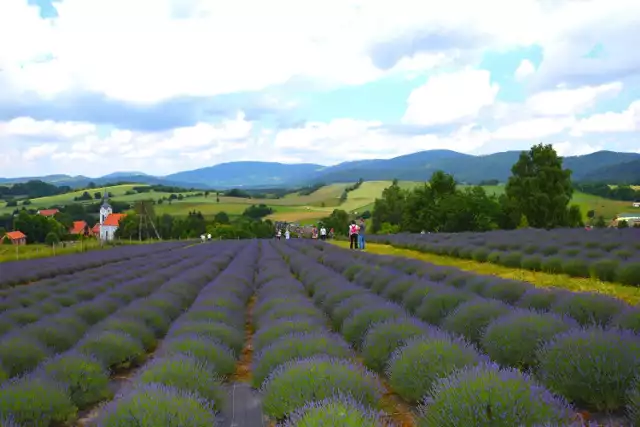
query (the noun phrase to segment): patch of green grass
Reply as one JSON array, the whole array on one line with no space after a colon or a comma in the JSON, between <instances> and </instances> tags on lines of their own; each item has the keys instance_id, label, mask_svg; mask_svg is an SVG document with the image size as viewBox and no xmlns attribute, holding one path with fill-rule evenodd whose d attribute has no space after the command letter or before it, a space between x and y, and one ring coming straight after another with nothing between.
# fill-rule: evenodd
<instances>
[{"instance_id":1,"label":"patch of green grass","mask_svg":"<svg viewBox=\"0 0 640 427\"><path fill-rule=\"evenodd\" d=\"M424 253L381 244L367 243L367 252L416 259L434 264L454 267L479 274L496 276L504 278L529 282L538 287L554 287L566 289L572 291L588 291L611 295L634 305L640 303L640 288L588 278L573 278L566 275L552 274L504 267L489 263L481 263L470 260L463 260L455 258ZM338 241L330 241L331 243L344 248L348 248L348 242Z\"/></svg>"}]
</instances>

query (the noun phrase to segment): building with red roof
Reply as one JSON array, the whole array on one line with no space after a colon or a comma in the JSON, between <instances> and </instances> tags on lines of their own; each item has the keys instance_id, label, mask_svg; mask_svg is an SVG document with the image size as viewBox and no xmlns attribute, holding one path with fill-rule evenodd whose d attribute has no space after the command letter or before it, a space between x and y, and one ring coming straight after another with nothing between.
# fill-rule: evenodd
<instances>
[{"instance_id":1,"label":"building with red roof","mask_svg":"<svg viewBox=\"0 0 640 427\"><path fill-rule=\"evenodd\" d=\"M74 221L72 226L69 230L69 233L73 235L78 235L89 236L93 234L91 229L85 221Z\"/></svg>"},{"instance_id":2,"label":"building with red roof","mask_svg":"<svg viewBox=\"0 0 640 427\"><path fill-rule=\"evenodd\" d=\"M23 233L19 231L14 231L12 232L8 232L4 235L0 241L2 240L9 239L13 245L26 245L26 235Z\"/></svg>"},{"instance_id":3,"label":"building with red roof","mask_svg":"<svg viewBox=\"0 0 640 427\"><path fill-rule=\"evenodd\" d=\"M99 234L100 240L109 241L115 239L115 234L119 227L120 221L127 215L123 214L114 214L112 209L108 201L108 194L106 191L100 211Z\"/></svg>"},{"instance_id":4,"label":"building with red roof","mask_svg":"<svg viewBox=\"0 0 640 427\"><path fill-rule=\"evenodd\" d=\"M40 215L47 217L52 217L56 215L60 211L57 209L45 209L43 210L39 210L37 213Z\"/></svg>"}]
</instances>

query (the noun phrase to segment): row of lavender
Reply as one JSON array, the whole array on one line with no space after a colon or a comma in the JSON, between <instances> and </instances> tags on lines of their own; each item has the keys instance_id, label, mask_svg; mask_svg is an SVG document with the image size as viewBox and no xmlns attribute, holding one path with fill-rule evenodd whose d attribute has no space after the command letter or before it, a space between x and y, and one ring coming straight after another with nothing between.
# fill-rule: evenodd
<instances>
[{"instance_id":1,"label":"row of lavender","mask_svg":"<svg viewBox=\"0 0 640 427\"><path fill-rule=\"evenodd\" d=\"M482 233L454 233L404 234L367 237L371 241L424 252L494 263L508 267L555 273L563 273L575 277L592 277L607 281L614 281L630 285L640 285L640 229L619 230L615 229L592 230L572 229L539 230L533 229L522 229L510 231L497 231Z\"/></svg>"},{"instance_id":2,"label":"row of lavender","mask_svg":"<svg viewBox=\"0 0 640 427\"><path fill-rule=\"evenodd\" d=\"M355 281L361 287L350 289L343 285L343 302L333 310L335 315L350 313L351 318L362 316L362 325L373 325L363 340L365 362L373 369L386 368L391 383L406 400L422 399L426 395L427 408L445 408L458 416L460 411L452 401L441 407L431 388L435 380L465 366L480 366L484 362L460 350L462 344L455 351L441 343L417 344L413 337L420 334L419 328L408 326L415 321L424 321L473 344L475 349L505 367L528 371L550 390L568 399L576 405L594 411L618 411L626 408L633 424L640 424L640 338L637 334L640 324L639 310L602 295L533 289L524 283L479 276L449 268L441 268L412 260L363 254L352 254L329 245L292 242L292 246L306 253L306 266L318 260ZM495 374L481 387L494 390L483 395L472 380L482 368L471 368L439 382L436 389L472 408L480 409L486 401L475 402L479 395L497 400L505 411L527 418L523 413L533 409L527 404L521 407L510 406L508 395L492 394L497 390L508 391L495 385L500 378L519 376L515 372ZM367 289L393 303L381 303L362 290ZM408 323L404 309L418 317ZM482 425L475 422L465 423L456 418L460 425ZM458 375L472 375L461 383ZM451 419L440 425L453 425ZM399 375L404 364L406 375Z\"/></svg>"},{"instance_id":3,"label":"row of lavender","mask_svg":"<svg viewBox=\"0 0 640 427\"><path fill-rule=\"evenodd\" d=\"M70 254L52 257L0 263L0 290L13 286L59 275L96 267L110 263L138 257L146 257L184 247L186 242L164 242L147 245L137 245L119 246L111 249L87 252L80 254Z\"/></svg>"},{"instance_id":4,"label":"row of lavender","mask_svg":"<svg viewBox=\"0 0 640 427\"><path fill-rule=\"evenodd\" d=\"M146 259L149 271L142 277L116 284L93 300L72 305L31 325L16 328L0 338L0 362L9 379L0 384L0 414L6 418L0 425L44 427L72 422L78 417L79 411L111 397L113 384L110 375L139 365L144 362L148 354L153 351L172 323L194 300L198 294L233 258L244 247L239 242L231 242L201 247L188 248L183 251L164 254L161 259ZM124 264L128 270L136 266L138 259ZM121 273L116 279L127 277L127 273ZM98 289L105 285L97 282ZM79 283L77 287L90 287Z\"/></svg>"},{"instance_id":5,"label":"row of lavender","mask_svg":"<svg viewBox=\"0 0 640 427\"><path fill-rule=\"evenodd\" d=\"M254 356L252 367L252 385L261 390L263 397L263 410L267 416L278 421L284 426L314 425L379 426L385 421L381 413L373 410L383 394L383 388L376 376L357 364L355 354L343 337L330 332L330 322L321 309L315 306L307 294L307 286L312 286L303 277L300 281L292 277L290 269L273 245L265 245L257 279L260 284L253 313L254 326L256 330L253 340Z\"/></svg>"}]
</instances>

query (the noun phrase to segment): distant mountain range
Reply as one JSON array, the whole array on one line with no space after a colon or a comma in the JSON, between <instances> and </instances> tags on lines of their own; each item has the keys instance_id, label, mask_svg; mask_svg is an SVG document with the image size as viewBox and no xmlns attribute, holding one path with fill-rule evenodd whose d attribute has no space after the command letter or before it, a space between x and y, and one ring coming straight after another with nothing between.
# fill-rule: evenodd
<instances>
[{"instance_id":1,"label":"distant mountain range","mask_svg":"<svg viewBox=\"0 0 640 427\"><path fill-rule=\"evenodd\" d=\"M518 159L521 151L510 151L479 156L464 154L449 150L429 150L389 159L351 161L332 166L305 163L301 164L286 164L270 162L231 162L194 170L181 172L165 176L153 176L138 172L116 172L97 178L82 176L56 175L16 178L0 178L0 185L37 179L57 185L67 185L73 187L86 187L91 181L98 185L116 182L126 182L146 184L156 184L207 189L296 187L318 183L354 182L361 178L365 180L390 180L396 178L400 180L421 181L428 180L434 171L441 170L453 175L460 182L472 184L490 180L506 181L511 173L511 168ZM564 157L564 166L572 170L574 180L584 182L606 182L612 184L632 183L640 185L640 154L600 151L588 155Z\"/></svg>"}]
</instances>

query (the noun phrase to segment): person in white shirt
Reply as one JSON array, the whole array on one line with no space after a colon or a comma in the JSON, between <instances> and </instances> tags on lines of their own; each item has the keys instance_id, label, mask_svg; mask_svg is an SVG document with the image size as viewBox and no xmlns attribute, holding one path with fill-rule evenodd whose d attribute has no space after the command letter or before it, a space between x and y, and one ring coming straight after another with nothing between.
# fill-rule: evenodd
<instances>
[{"instance_id":1,"label":"person in white shirt","mask_svg":"<svg viewBox=\"0 0 640 427\"><path fill-rule=\"evenodd\" d=\"M320 236L321 240L325 241L327 236L327 231L323 224L320 230Z\"/></svg>"},{"instance_id":2,"label":"person in white shirt","mask_svg":"<svg viewBox=\"0 0 640 427\"><path fill-rule=\"evenodd\" d=\"M285 239L288 240L290 239L290 232L288 228L285 232Z\"/></svg>"},{"instance_id":3,"label":"person in white shirt","mask_svg":"<svg viewBox=\"0 0 640 427\"><path fill-rule=\"evenodd\" d=\"M206 237L203 233L200 237L203 244L205 241Z\"/></svg>"},{"instance_id":4,"label":"person in white shirt","mask_svg":"<svg viewBox=\"0 0 640 427\"><path fill-rule=\"evenodd\" d=\"M281 238L282 233L280 229L277 230L276 238L277 236L277 240L280 240Z\"/></svg>"},{"instance_id":5,"label":"person in white shirt","mask_svg":"<svg viewBox=\"0 0 640 427\"><path fill-rule=\"evenodd\" d=\"M358 249L359 238L358 234L359 228L355 221L351 221L351 224L349 225L349 229L350 249Z\"/></svg>"},{"instance_id":6,"label":"person in white shirt","mask_svg":"<svg viewBox=\"0 0 640 427\"><path fill-rule=\"evenodd\" d=\"M212 235L209 233L207 236L207 240L210 240L208 241L212 240Z\"/></svg>"}]
</instances>

